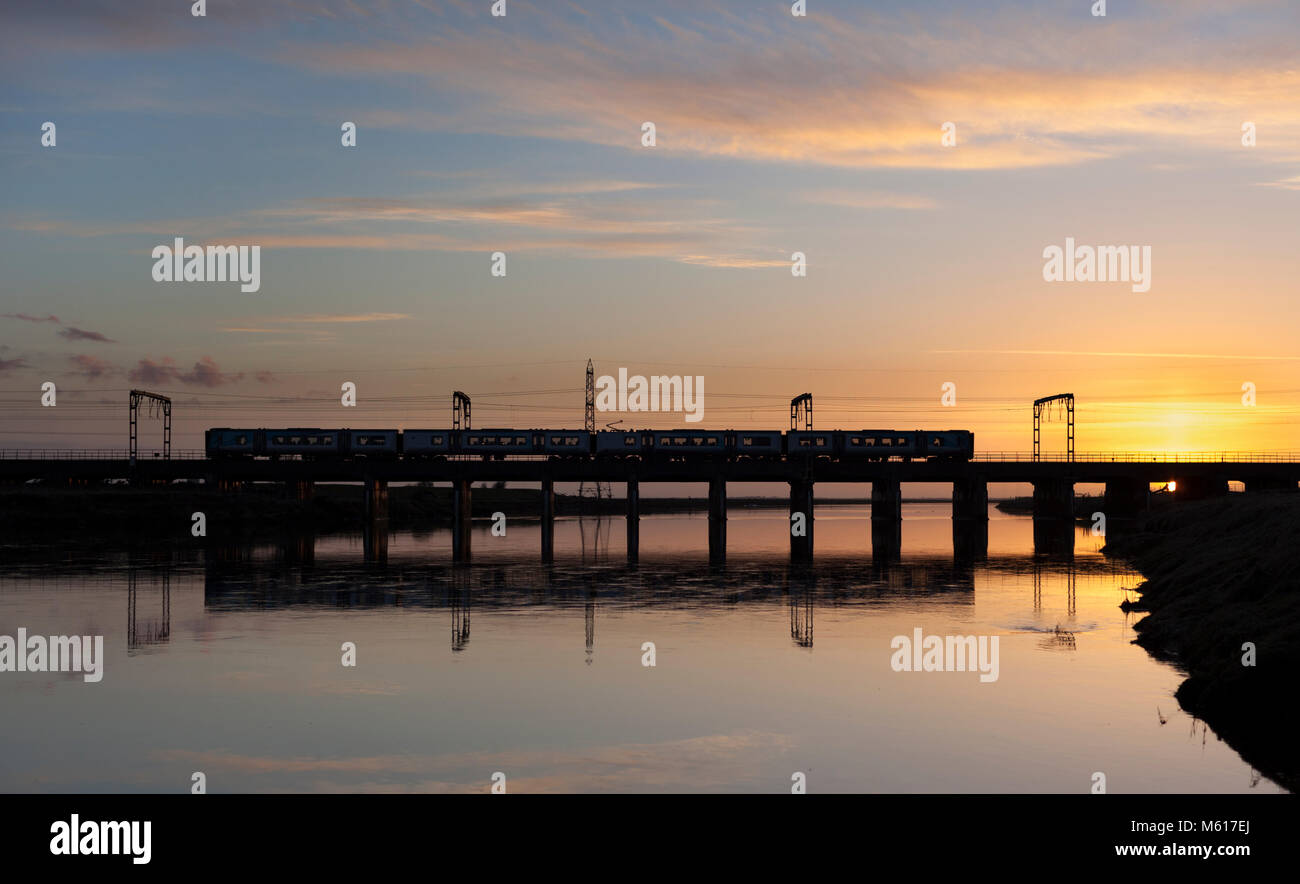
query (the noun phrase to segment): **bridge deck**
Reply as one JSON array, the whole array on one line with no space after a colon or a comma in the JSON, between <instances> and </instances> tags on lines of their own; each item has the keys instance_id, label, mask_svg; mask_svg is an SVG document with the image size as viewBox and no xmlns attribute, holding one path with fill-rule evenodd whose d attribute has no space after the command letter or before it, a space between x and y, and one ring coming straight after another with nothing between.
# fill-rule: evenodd
<instances>
[{"instance_id":1,"label":"bridge deck","mask_svg":"<svg viewBox=\"0 0 1300 884\"><path fill-rule=\"evenodd\" d=\"M1123 480L1158 482L1179 478L1300 483L1300 459L1278 454L1272 459L1146 459L1117 453L1106 460L1099 456L1075 461L1012 459L978 459L962 463L924 462L859 463L824 461L657 462L651 461L514 459L502 461L471 459L428 462L409 461L293 460L215 461L196 457L140 458L133 469L126 458L0 457L0 481L137 478L148 481L203 480L289 482L293 481L344 482L371 479L393 482L441 481L704 482L714 479L749 482L862 482L885 481L918 482L984 481L989 482L1029 482L1055 480L1089 483Z\"/></svg>"}]
</instances>

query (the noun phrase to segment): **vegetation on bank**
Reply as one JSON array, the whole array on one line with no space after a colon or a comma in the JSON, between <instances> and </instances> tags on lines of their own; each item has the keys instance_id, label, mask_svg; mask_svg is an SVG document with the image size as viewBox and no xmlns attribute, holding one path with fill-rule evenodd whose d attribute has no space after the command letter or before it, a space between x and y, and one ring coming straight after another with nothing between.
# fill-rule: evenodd
<instances>
[{"instance_id":1,"label":"vegetation on bank","mask_svg":"<svg viewBox=\"0 0 1300 884\"><path fill-rule=\"evenodd\" d=\"M1130 530L1110 536L1104 551L1126 557L1146 577L1137 600L1124 602L1125 609L1150 613L1135 624L1136 642L1155 657L1177 665L1189 675L1175 695L1187 712L1205 721L1252 766L1292 791L1300 791L1300 767L1295 739L1300 718L1296 703L1296 681L1300 676L1300 524L1300 494L1264 492L1155 508ZM1245 665L1252 646L1255 665Z\"/></svg>"}]
</instances>

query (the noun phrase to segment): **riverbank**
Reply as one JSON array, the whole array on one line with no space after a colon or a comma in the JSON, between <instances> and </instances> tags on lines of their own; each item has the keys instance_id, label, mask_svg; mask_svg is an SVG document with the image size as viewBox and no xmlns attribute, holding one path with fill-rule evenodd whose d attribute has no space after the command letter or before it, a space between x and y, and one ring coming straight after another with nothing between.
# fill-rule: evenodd
<instances>
[{"instance_id":1,"label":"riverbank","mask_svg":"<svg viewBox=\"0 0 1300 884\"><path fill-rule=\"evenodd\" d=\"M1032 496L1019 496L995 502L995 507L1001 512L1014 515L1032 515L1034 508L1034 500ZM1073 504L1074 518L1081 520L1091 520L1093 513L1101 510L1103 501L1102 496L1084 495L1076 495Z\"/></svg>"},{"instance_id":2,"label":"riverbank","mask_svg":"<svg viewBox=\"0 0 1300 884\"><path fill-rule=\"evenodd\" d=\"M1296 702L1296 680L1300 675L1300 524L1300 494L1235 494L1219 499L1157 508L1128 531L1110 537L1104 552L1124 556L1146 577L1137 600L1124 602L1124 609L1149 613L1135 624L1137 643L1157 658L1177 665L1189 675L1175 693L1181 707L1207 724L1257 770L1294 792L1300 790L1300 753L1294 744L1300 712ZM1253 645L1254 666L1243 663Z\"/></svg>"}]
</instances>

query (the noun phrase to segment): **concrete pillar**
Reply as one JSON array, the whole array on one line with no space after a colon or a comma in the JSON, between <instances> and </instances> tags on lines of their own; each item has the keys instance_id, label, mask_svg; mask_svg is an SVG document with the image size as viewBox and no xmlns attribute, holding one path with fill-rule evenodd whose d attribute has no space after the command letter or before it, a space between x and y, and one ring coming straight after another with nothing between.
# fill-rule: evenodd
<instances>
[{"instance_id":1,"label":"concrete pillar","mask_svg":"<svg viewBox=\"0 0 1300 884\"><path fill-rule=\"evenodd\" d=\"M386 521L388 517L388 486L386 481L368 478L364 482L365 517L367 522L382 520Z\"/></svg>"},{"instance_id":2,"label":"concrete pillar","mask_svg":"<svg viewBox=\"0 0 1300 884\"><path fill-rule=\"evenodd\" d=\"M294 480L285 483L287 495L292 499L299 501L310 501L314 496L314 482L307 480Z\"/></svg>"},{"instance_id":3,"label":"concrete pillar","mask_svg":"<svg viewBox=\"0 0 1300 884\"><path fill-rule=\"evenodd\" d=\"M1300 489L1295 479L1275 478L1247 479L1244 483L1246 493L1272 492L1295 492Z\"/></svg>"},{"instance_id":4,"label":"concrete pillar","mask_svg":"<svg viewBox=\"0 0 1300 884\"><path fill-rule=\"evenodd\" d=\"M902 517L901 508L902 497L901 490L901 483L895 479L884 478L872 481L872 494L871 517L873 522L882 521L901 521Z\"/></svg>"},{"instance_id":5,"label":"concrete pillar","mask_svg":"<svg viewBox=\"0 0 1300 884\"><path fill-rule=\"evenodd\" d=\"M472 516L471 483L465 480L458 480L453 482L452 508L453 512L453 561L468 561L470 557Z\"/></svg>"},{"instance_id":6,"label":"concrete pillar","mask_svg":"<svg viewBox=\"0 0 1300 884\"><path fill-rule=\"evenodd\" d=\"M1067 478L1051 478L1033 482L1033 518L1038 519L1055 519L1073 522L1074 485L1073 481Z\"/></svg>"},{"instance_id":7,"label":"concrete pillar","mask_svg":"<svg viewBox=\"0 0 1300 884\"><path fill-rule=\"evenodd\" d=\"M790 501L791 558L795 560L810 560L813 554L814 544L814 483L810 480L790 481L791 494ZM795 526L795 516L802 514L802 536L796 536L793 530Z\"/></svg>"},{"instance_id":8,"label":"concrete pillar","mask_svg":"<svg viewBox=\"0 0 1300 884\"><path fill-rule=\"evenodd\" d=\"M710 560L716 562L724 560L726 555L726 524L727 520L726 503L726 483L724 479L716 478L710 480L709 487L709 554Z\"/></svg>"},{"instance_id":9,"label":"concrete pillar","mask_svg":"<svg viewBox=\"0 0 1300 884\"><path fill-rule=\"evenodd\" d=\"M1225 496L1229 493L1227 479L1220 476L1197 476L1193 477L1180 477L1176 479L1175 498L1181 500L1197 500Z\"/></svg>"},{"instance_id":10,"label":"concrete pillar","mask_svg":"<svg viewBox=\"0 0 1300 884\"><path fill-rule=\"evenodd\" d=\"M639 482L635 479L630 479L627 483L626 491L627 513L626 519L627 541L627 557L629 561L637 561L639 557Z\"/></svg>"},{"instance_id":11,"label":"concrete pillar","mask_svg":"<svg viewBox=\"0 0 1300 884\"><path fill-rule=\"evenodd\" d=\"M554 558L554 532L555 498L553 480L548 479L542 481L541 496L541 557L543 562L548 563L552 562Z\"/></svg>"},{"instance_id":12,"label":"concrete pillar","mask_svg":"<svg viewBox=\"0 0 1300 884\"><path fill-rule=\"evenodd\" d=\"M1131 517L1146 511L1149 503L1149 482L1139 479L1112 479L1105 483L1103 510L1108 519Z\"/></svg>"},{"instance_id":13,"label":"concrete pillar","mask_svg":"<svg viewBox=\"0 0 1300 884\"><path fill-rule=\"evenodd\" d=\"M981 477L954 481L952 495L952 516L953 520L988 522L988 490L987 481Z\"/></svg>"}]
</instances>

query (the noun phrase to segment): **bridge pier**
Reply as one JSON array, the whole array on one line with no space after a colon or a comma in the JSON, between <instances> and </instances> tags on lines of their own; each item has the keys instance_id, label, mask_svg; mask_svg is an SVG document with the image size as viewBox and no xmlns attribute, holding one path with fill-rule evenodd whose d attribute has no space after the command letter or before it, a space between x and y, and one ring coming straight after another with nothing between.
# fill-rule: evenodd
<instances>
[{"instance_id":1,"label":"bridge pier","mask_svg":"<svg viewBox=\"0 0 1300 884\"><path fill-rule=\"evenodd\" d=\"M890 478L886 479L873 480L871 484L872 489L871 502L871 517L873 522L886 521L902 521L901 505L902 499L900 480Z\"/></svg>"},{"instance_id":2,"label":"bridge pier","mask_svg":"<svg viewBox=\"0 0 1300 884\"><path fill-rule=\"evenodd\" d=\"M634 563L639 557L639 481L632 477L626 484L626 495L627 513L626 517L627 547L627 560Z\"/></svg>"},{"instance_id":3,"label":"bridge pier","mask_svg":"<svg viewBox=\"0 0 1300 884\"><path fill-rule=\"evenodd\" d=\"M956 521L988 522L988 484L983 477L954 481L952 495L952 518Z\"/></svg>"},{"instance_id":4,"label":"bridge pier","mask_svg":"<svg viewBox=\"0 0 1300 884\"><path fill-rule=\"evenodd\" d=\"M1074 500L1074 483L1070 478L1054 478L1033 481L1033 516L1034 520L1049 519L1065 520L1072 523L1074 516L1073 510Z\"/></svg>"},{"instance_id":5,"label":"bridge pier","mask_svg":"<svg viewBox=\"0 0 1300 884\"><path fill-rule=\"evenodd\" d=\"M1246 493L1275 492L1295 492L1300 489L1295 480L1269 478L1245 480L1244 484Z\"/></svg>"},{"instance_id":6,"label":"bridge pier","mask_svg":"<svg viewBox=\"0 0 1300 884\"><path fill-rule=\"evenodd\" d=\"M1212 475L1210 476L1180 477L1175 479L1176 483L1175 495L1178 500L1198 500L1226 496L1229 492L1227 478Z\"/></svg>"},{"instance_id":7,"label":"bridge pier","mask_svg":"<svg viewBox=\"0 0 1300 884\"><path fill-rule=\"evenodd\" d=\"M791 556L793 560L804 561L812 559L814 546L814 483L811 479L790 481L790 504ZM794 532L795 523L794 517L799 514L803 516L803 529L802 536L796 536Z\"/></svg>"},{"instance_id":8,"label":"bridge pier","mask_svg":"<svg viewBox=\"0 0 1300 884\"><path fill-rule=\"evenodd\" d=\"M288 496L292 499L299 501L308 501L314 498L314 482L310 481L294 480L285 483L285 489Z\"/></svg>"},{"instance_id":9,"label":"bridge pier","mask_svg":"<svg viewBox=\"0 0 1300 884\"><path fill-rule=\"evenodd\" d=\"M554 482L550 479L544 479L541 484L541 556L542 562L547 563L554 562L554 527L555 503Z\"/></svg>"},{"instance_id":10,"label":"bridge pier","mask_svg":"<svg viewBox=\"0 0 1300 884\"><path fill-rule=\"evenodd\" d=\"M711 562L722 562L726 556L726 530L727 514L726 483L724 479L715 477L709 481L709 557Z\"/></svg>"},{"instance_id":11,"label":"bridge pier","mask_svg":"<svg viewBox=\"0 0 1300 884\"><path fill-rule=\"evenodd\" d=\"M453 484L452 504L453 514L453 561L468 561L470 557L472 513L471 496L471 482L464 480L455 480Z\"/></svg>"},{"instance_id":12,"label":"bridge pier","mask_svg":"<svg viewBox=\"0 0 1300 884\"><path fill-rule=\"evenodd\" d=\"M1149 484L1146 480L1130 479L1112 479L1105 482L1103 509L1108 520L1115 518L1131 517L1146 510L1149 504Z\"/></svg>"},{"instance_id":13,"label":"bridge pier","mask_svg":"<svg viewBox=\"0 0 1300 884\"><path fill-rule=\"evenodd\" d=\"M382 564L387 563L388 545L388 482L367 477L364 481L364 499L365 519L363 529L363 557L366 562Z\"/></svg>"}]
</instances>

